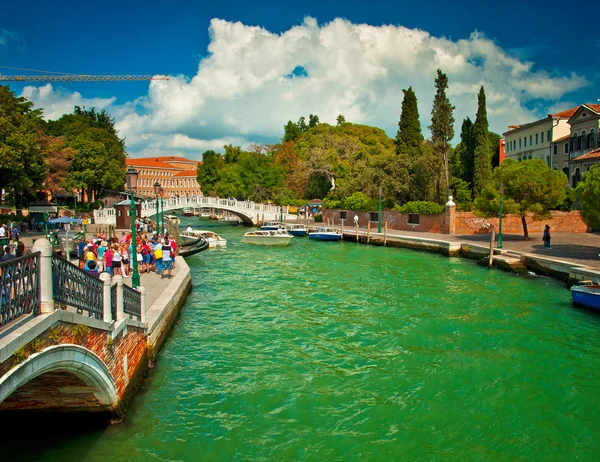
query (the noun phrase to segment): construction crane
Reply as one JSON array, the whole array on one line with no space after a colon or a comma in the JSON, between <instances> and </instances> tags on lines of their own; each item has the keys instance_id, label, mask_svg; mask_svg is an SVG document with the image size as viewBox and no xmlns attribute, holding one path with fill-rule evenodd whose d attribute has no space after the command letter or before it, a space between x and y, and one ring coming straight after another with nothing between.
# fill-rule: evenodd
<instances>
[{"instance_id":1,"label":"construction crane","mask_svg":"<svg viewBox=\"0 0 600 462\"><path fill-rule=\"evenodd\" d=\"M97 75L81 74L59 73L52 73L47 71L9 67L7 66L0 66L0 68L36 72L42 72L47 74L41 75L4 75L0 74L0 81L40 82L59 81L73 81L77 82L90 81L132 81L155 80L169 80L169 77L163 76L141 75Z\"/></svg>"}]
</instances>

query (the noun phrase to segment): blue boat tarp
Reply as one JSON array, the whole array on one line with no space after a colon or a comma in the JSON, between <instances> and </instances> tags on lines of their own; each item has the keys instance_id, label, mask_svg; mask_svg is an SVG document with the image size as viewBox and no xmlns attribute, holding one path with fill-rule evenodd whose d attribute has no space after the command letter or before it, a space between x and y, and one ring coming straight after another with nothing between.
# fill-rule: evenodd
<instances>
[{"instance_id":1,"label":"blue boat tarp","mask_svg":"<svg viewBox=\"0 0 600 462\"><path fill-rule=\"evenodd\" d=\"M62 217L56 218L48 220L49 225L50 224L72 224L74 223L79 224L83 223L81 219L77 219L65 216Z\"/></svg>"}]
</instances>

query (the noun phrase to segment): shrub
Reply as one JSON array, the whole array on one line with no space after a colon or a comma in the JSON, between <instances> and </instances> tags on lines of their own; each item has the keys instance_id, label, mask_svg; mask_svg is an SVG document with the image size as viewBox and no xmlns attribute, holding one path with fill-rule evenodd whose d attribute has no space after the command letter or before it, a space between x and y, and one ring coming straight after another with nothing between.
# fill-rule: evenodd
<instances>
[{"instance_id":1,"label":"shrub","mask_svg":"<svg viewBox=\"0 0 600 462\"><path fill-rule=\"evenodd\" d=\"M318 214L314 215L314 221L317 222L321 222L323 221L323 217L322 214Z\"/></svg>"},{"instance_id":2,"label":"shrub","mask_svg":"<svg viewBox=\"0 0 600 462\"><path fill-rule=\"evenodd\" d=\"M408 213L429 215L440 214L445 212L445 206L438 204L434 202L420 201L412 201L414 202L409 202L399 207L395 207L396 210L402 213Z\"/></svg>"},{"instance_id":3,"label":"shrub","mask_svg":"<svg viewBox=\"0 0 600 462\"><path fill-rule=\"evenodd\" d=\"M371 199L362 192L359 191L354 193L343 201L343 205L345 209L359 211L366 211L372 209L372 203Z\"/></svg>"},{"instance_id":4,"label":"shrub","mask_svg":"<svg viewBox=\"0 0 600 462\"><path fill-rule=\"evenodd\" d=\"M341 201L336 198L327 198L327 197L323 199L322 204L323 208L328 209L337 209L342 208L342 201Z\"/></svg>"}]
</instances>

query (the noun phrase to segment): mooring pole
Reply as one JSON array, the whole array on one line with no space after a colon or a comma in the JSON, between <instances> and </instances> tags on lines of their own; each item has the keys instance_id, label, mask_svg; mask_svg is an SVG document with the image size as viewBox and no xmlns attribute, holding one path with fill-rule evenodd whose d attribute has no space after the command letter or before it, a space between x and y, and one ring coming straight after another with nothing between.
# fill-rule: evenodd
<instances>
[{"instance_id":1,"label":"mooring pole","mask_svg":"<svg viewBox=\"0 0 600 462\"><path fill-rule=\"evenodd\" d=\"M495 234L495 230L496 229L492 228L490 244L489 264L490 269L491 268L493 263L494 247Z\"/></svg>"}]
</instances>

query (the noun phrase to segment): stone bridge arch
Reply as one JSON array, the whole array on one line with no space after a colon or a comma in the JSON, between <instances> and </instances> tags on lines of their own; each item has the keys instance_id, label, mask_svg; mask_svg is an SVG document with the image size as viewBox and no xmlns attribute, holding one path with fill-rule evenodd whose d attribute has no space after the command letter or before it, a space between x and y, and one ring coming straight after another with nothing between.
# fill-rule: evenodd
<instances>
[{"instance_id":1,"label":"stone bridge arch","mask_svg":"<svg viewBox=\"0 0 600 462\"><path fill-rule=\"evenodd\" d=\"M33 354L23 362L0 378L0 405L16 391L30 382L44 374L57 372L70 374L78 378L85 384L86 392L93 394L97 401L94 407L98 410L115 410L119 402L119 398L116 386L112 376L106 364L93 352L81 346L72 344L62 344L49 347L38 353ZM69 399L67 394L64 399Z\"/></svg>"}]
</instances>

